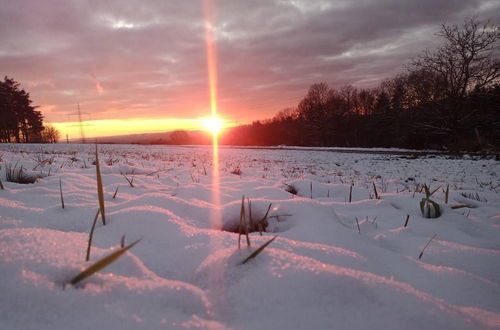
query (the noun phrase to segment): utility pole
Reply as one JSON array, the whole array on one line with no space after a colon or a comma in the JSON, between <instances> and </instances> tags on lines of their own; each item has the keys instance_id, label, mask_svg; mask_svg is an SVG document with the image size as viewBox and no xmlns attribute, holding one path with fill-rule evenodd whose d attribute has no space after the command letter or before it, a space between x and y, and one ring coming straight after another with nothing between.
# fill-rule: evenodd
<instances>
[{"instance_id":1,"label":"utility pole","mask_svg":"<svg viewBox=\"0 0 500 330\"><path fill-rule=\"evenodd\" d=\"M84 144L85 142L85 137L83 125L82 114L80 108L79 103L77 103L78 115L79 125L80 125L81 143Z\"/></svg>"}]
</instances>

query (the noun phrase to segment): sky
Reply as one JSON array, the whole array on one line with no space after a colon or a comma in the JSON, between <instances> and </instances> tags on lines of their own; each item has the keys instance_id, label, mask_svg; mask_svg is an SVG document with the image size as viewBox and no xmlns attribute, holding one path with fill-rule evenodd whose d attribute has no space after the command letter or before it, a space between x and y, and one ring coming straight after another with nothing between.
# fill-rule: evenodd
<instances>
[{"instance_id":1,"label":"sky","mask_svg":"<svg viewBox=\"0 0 500 330\"><path fill-rule=\"evenodd\" d=\"M402 72L406 63L421 51L437 47L440 41L436 35L441 24L459 24L472 15L497 23L500 19L500 1L482 0L330 0L227 0L223 1L161 0L0 0L0 75L9 76L19 82L42 112L47 123L53 124L65 135L76 139L79 135L77 108L79 103L86 136L97 136L200 128L200 118L211 116L210 90L206 40L207 25L213 35L213 48L217 94L217 113L231 124L269 118L284 108L296 106L313 83L324 82L335 88L348 84L358 87L374 87L384 79Z\"/></svg>"}]
</instances>

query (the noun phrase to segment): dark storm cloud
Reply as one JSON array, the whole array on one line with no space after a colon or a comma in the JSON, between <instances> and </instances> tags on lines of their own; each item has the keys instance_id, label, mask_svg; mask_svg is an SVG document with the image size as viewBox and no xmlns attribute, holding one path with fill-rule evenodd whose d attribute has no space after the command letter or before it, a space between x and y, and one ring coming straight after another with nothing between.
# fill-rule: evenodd
<instances>
[{"instance_id":1,"label":"dark storm cloud","mask_svg":"<svg viewBox=\"0 0 500 330\"><path fill-rule=\"evenodd\" d=\"M22 83L31 93L36 104L55 105L45 116L52 121L67 120L67 114L73 112L76 101L82 102L95 118L160 117L200 117L208 103L203 2L194 1L157 1L121 0L112 1L0 0L0 66L2 74L11 76ZM335 87L345 84L360 86L374 86L383 79L398 73L409 58L426 48L432 48L439 42L435 35L441 23L459 23L474 14L483 19L500 17L500 4L494 1L415 0L409 1L394 0L350 1L269 0L232 1L213 1L215 17L214 25L217 43L220 106L228 115L244 120L268 117L283 107L295 104L313 83L324 81Z\"/></svg>"}]
</instances>

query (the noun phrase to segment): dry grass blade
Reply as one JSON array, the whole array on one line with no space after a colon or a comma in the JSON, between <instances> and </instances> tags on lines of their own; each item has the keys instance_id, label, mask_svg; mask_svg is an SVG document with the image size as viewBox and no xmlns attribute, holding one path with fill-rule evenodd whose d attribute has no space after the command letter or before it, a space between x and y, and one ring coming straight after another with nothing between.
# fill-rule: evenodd
<instances>
[{"instance_id":1,"label":"dry grass blade","mask_svg":"<svg viewBox=\"0 0 500 330\"><path fill-rule=\"evenodd\" d=\"M131 179L130 179L124 174L122 174L125 179L126 179L130 186L130 187L134 188L135 186L133 184L134 177L133 175Z\"/></svg>"},{"instance_id":2,"label":"dry grass blade","mask_svg":"<svg viewBox=\"0 0 500 330\"><path fill-rule=\"evenodd\" d=\"M421 259L425 250L429 245L433 239L438 235L436 234L434 234L429 240L422 250L418 257L418 259Z\"/></svg>"},{"instance_id":3,"label":"dry grass blade","mask_svg":"<svg viewBox=\"0 0 500 330\"><path fill-rule=\"evenodd\" d=\"M349 200L348 200L350 204L352 201L352 192L353 186L351 183L349 193Z\"/></svg>"},{"instance_id":4,"label":"dry grass blade","mask_svg":"<svg viewBox=\"0 0 500 330\"><path fill-rule=\"evenodd\" d=\"M70 284L74 285L78 283L84 279L90 276L114 262L122 255L128 250L138 243L140 239L131 244L112 253L99 260L70 280Z\"/></svg>"},{"instance_id":5,"label":"dry grass blade","mask_svg":"<svg viewBox=\"0 0 500 330\"><path fill-rule=\"evenodd\" d=\"M376 199L380 199L380 197L377 190L376 186L374 182L372 182L375 196Z\"/></svg>"},{"instance_id":6,"label":"dry grass blade","mask_svg":"<svg viewBox=\"0 0 500 330\"><path fill-rule=\"evenodd\" d=\"M4 188L1 178L0 179L0 189L3 190L4 190ZM1 172L1 165L0 167L0 174Z\"/></svg>"},{"instance_id":7,"label":"dry grass blade","mask_svg":"<svg viewBox=\"0 0 500 330\"><path fill-rule=\"evenodd\" d=\"M271 242L275 240L278 236L276 235L257 249L249 256L244 260L243 260L241 264L244 264L250 260L254 258L264 250Z\"/></svg>"},{"instance_id":8,"label":"dry grass blade","mask_svg":"<svg viewBox=\"0 0 500 330\"><path fill-rule=\"evenodd\" d=\"M458 204L456 205L451 206L451 209L470 208L474 208L476 207L475 205L467 204Z\"/></svg>"},{"instance_id":9,"label":"dry grass blade","mask_svg":"<svg viewBox=\"0 0 500 330\"><path fill-rule=\"evenodd\" d=\"M408 213L405 221L404 227L407 227L409 220L410 216Z\"/></svg>"},{"instance_id":10,"label":"dry grass blade","mask_svg":"<svg viewBox=\"0 0 500 330\"><path fill-rule=\"evenodd\" d=\"M247 198L247 200L249 211L248 209L249 216L248 223L249 221L249 226L252 230L253 226L253 221L252 210L252 206L250 198Z\"/></svg>"},{"instance_id":11,"label":"dry grass blade","mask_svg":"<svg viewBox=\"0 0 500 330\"><path fill-rule=\"evenodd\" d=\"M246 222L246 215L244 203L245 201L244 196L242 196L241 206L240 213L239 233L238 238L238 246L239 250L241 247L241 243L240 242L242 233L243 234L245 234L247 243L247 246L250 247L251 245L249 236L248 232L248 228Z\"/></svg>"},{"instance_id":12,"label":"dry grass blade","mask_svg":"<svg viewBox=\"0 0 500 330\"><path fill-rule=\"evenodd\" d=\"M59 179L60 193L62 208L64 209L65 207L63 195L62 188L62 182L60 176Z\"/></svg>"},{"instance_id":13,"label":"dry grass blade","mask_svg":"<svg viewBox=\"0 0 500 330\"><path fill-rule=\"evenodd\" d=\"M88 261L90 257L90 253L93 236L94 231L95 227L100 211L99 209L98 209L94 218L93 222L89 235L88 245L87 248L86 257L85 261Z\"/></svg>"},{"instance_id":14,"label":"dry grass blade","mask_svg":"<svg viewBox=\"0 0 500 330\"><path fill-rule=\"evenodd\" d=\"M268 215L272 206L272 203L270 203L265 214L262 219L260 219L257 223L257 224L259 231L261 237L264 230L264 226L263 225L267 220Z\"/></svg>"},{"instance_id":15,"label":"dry grass blade","mask_svg":"<svg viewBox=\"0 0 500 330\"><path fill-rule=\"evenodd\" d=\"M360 233L360 229L359 222L357 217L355 217L356 222L358 231L359 235Z\"/></svg>"},{"instance_id":16,"label":"dry grass blade","mask_svg":"<svg viewBox=\"0 0 500 330\"><path fill-rule=\"evenodd\" d=\"M97 188L98 196L100 212L103 223L103 225L106 225L105 212L104 197L102 180L100 168L99 163L98 152L98 148L96 143L96 168Z\"/></svg>"},{"instance_id":17,"label":"dry grass blade","mask_svg":"<svg viewBox=\"0 0 500 330\"><path fill-rule=\"evenodd\" d=\"M446 188L445 195L445 204L448 204L449 194L449 183Z\"/></svg>"},{"instance_id":18,"label":"dry grass blade","mask_svg":"<svg viewBox=\"0 0 500 330\"><path fill-rule=\"evenodd\" d=\"M116 196L119 188L119 185L117 186L112 198L115 199Z\"/></svg>"}]
</instances>

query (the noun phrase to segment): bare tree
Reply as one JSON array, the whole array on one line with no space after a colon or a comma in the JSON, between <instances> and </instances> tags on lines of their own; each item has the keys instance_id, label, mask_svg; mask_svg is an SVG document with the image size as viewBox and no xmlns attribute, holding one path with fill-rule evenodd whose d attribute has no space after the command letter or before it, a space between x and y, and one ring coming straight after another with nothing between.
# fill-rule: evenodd
<instances>
[{"instance_id":1,"label":"bare tree","mask_svg":"<svg viewBox=\"0 0 500 330\"><path fill-rule=\"evenodd\" d=\"M454 25L450 26L443 24L438 36L445 38L445 44L434 52L427 50L410 64L413 68L437 73L444 82L447 96L454 98L463 98L469 91L489 86L499 81L500 75L500 59L495 56L495 51L498 47L497 43L500 39L500 26L487 23L481 24L475 16L464 21L462 26Z\"/></svg>"},{"instance_id":2,"label":"bare tree","mask_svg":"<svg viewBox=\"0 0 500 330\"><path fill-rule=\"evenodd\" d=\"M41 138L42 142L47 143L57 143L60 138L61 134L60 133L56 128L51 125L46 124L48 125L44 125L44 127L41 133Z\"/></svg>"}]
</instances>

